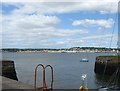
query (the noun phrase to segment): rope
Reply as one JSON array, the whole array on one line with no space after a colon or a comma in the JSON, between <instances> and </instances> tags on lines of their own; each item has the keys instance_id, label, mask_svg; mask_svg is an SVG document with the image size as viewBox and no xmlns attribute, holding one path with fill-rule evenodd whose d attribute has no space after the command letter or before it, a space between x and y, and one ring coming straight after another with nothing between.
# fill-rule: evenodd
<instances>
[{"instance_id":1,"label":"rope","mask_svg":"<svg viewBox=\"0 0 120 91\"><path fill-rule=\"evenodd\" d=\"M116 72L114 72L111 78L113 77L113 82L114 87L118 82L119 78L118 76L117 76L119 72L119 68L117 68ZM113 36L115 29L115 25L116 23L114 23L113 28L113 30L111 34L112 34L110 41L109 50L111 47L111 45L113 40ZM103 70L102 81L104 77L104 76L107 66L107 62L106 60L104 71ZM116 22L117 17L117 13L115 17L115 22ZM112 80L111 80L110 79L108 86L110 85L110 83ZM118 63L117 61L117 65L118 67ZM108 56L107 59L108 61ZM108 54L109 56L109 53Z\"/></svg>"},{"instance_id":2,"label":"rope","mask_svg":"<svg viewBox=\"0 0 120 91\"><path fill-rule=\"evenodd\" d=\"M104 68L103 74L102 74L102 79L101 79L101 82L103 82L104 75L107 67L107 60L105 65L105 68ZM106 20L108 20L110 16L110 13L108 14L108 17L106 17ZM102 41L102 37L100 41L99 47L102 44L101 41ZM110 7L112 7L112 3L110 4ZM105 29L105 27L103 29ZM109 11L110 12L110 11ZM107 58L108 59L108 58Z\"/></svg>"},{"instance_id":3,"label":"rope","mask_svg":"<svg viewBox=\"0 0 120 91\"><path fill-rule=\"evenodd\" d=\"M115 22L113 26L112 36L110 41L110 45L109 48L111 48L112 41L115 28L115 24L116 24ZM115 17L115 21L116 23L117 17L117 13Z\"/></svg>"},{"instance_id":4,"label":"rope","mask_svg":"<svg viewBox=\"0 0 120 91\"><path fill-rule=\"evenodd\" d=\"M118 67L118 74L116 78L116 84L115 82L116 87L115 85L116 88L118 83L119 77L119 71L120 69Z\"/></svg>"},{"instance_id":5,"label":"rope","mask_svg":"<svg viewBox=\"0 0 120 91\"><path fill-rule=\"evenodd\" d=\"M112 76L111 76L109 81L107 85L107 86L111 86L110 85L114 79L116 72L117 71L115 71Z\"/></svg>"},{"instance_id":6,"label":"rope","mask_svg":"<svg viewBox=\"0 0 120 91\"><path fill-rule=\"evenodd\" d=\"M118 67L117 68L116 72L115 72L115 75L113 74L115 76L113 81L113 88L115 87L116 84L116 81L117 81L117 75L119 70ZM110 46L109 46L109 50L111 48L111 45L113 40L113 35L115 30L115 25L116 23L114 23L114 25L113 25L113 31L112 31L112 35L110 40ZM115 17L115 22L116 22L117 19L117 13ZM117 62L117 66L118 66L118 62ZM117 60L118 61L118 60Z\"/></svg>"},{"instance_id":7,"label":"rope","mask_svg":"<svg viewBox=\"0 0 120 91\"><path fill-rule=\"evenodd\" d=\"M102 79L103 81L104 76L107 66L107 60L105 63L105 67L103 72Z\"/></svg>"},{"instance_id":8,"label":"rope","mask_svg":"<svg viewBox=\"0 0 120 91\"><path fill-rule=\"evenodd\" d=\"M116 84L117 86L120 76L119 78L120 74L120 69L119 67L118 73L117 82L116 80Z\"/></svg>"},{"instance_id":9,"label":"rope","mask_svg":"<svg viewBox=\"0 0 120 91\"><path fill-rule=\"evenodd\" d=\"M116 82L118 77L119 67L117 69L116 76L114 80L114 85Z\"/></svg>"}]
</instances>

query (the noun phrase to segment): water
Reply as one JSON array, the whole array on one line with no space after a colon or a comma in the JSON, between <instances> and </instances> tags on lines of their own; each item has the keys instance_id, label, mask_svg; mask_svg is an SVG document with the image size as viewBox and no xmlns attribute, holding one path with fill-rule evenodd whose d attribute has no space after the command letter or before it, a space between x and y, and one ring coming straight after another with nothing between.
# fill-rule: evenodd
<instances>
[{"instance_id":1,"label":"water","mask_svg":"<svg viewBox=\"0 0 120 91\"><path fill-rule=\"evenodd\" d=\"M101 84L100 80L101 78L96 76L94 72L94 65L96 56L101 55L107 55L108 53L72 53L13 53L9 52L7 53L3 53L3 59L9 60L13 60L15 61L15 65L17 74L19 80L25 83L28 83L32 85L34 84L34 71L37 64L41 64L45 65L49 64L53 66L54 72L54 89L78 89L82 83L81 80L81 75L83 74L87 74L87 87L90 89L94 89L98 88ZM48 86L50 83L51 74L50 73L48 69L46 73L47 75L46 77L47 83ZM90 62L80 62L80 58L81 59L86 57L86 54ZM38 80L37 84L40 84L40 86L42 82L41 78L38 78ZM41 70L40 68L39 71L39 76L42 77Z\"/></svg>"}]
</instances>

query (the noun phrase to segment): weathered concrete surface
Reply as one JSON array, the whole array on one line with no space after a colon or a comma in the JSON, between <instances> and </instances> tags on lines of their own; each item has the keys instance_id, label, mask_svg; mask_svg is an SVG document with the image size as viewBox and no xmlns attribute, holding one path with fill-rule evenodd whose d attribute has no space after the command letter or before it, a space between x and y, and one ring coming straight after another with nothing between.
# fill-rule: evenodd
<instances>
[{"instance_id":1,"label":"weathered concrete surface","mask_svg":"<svg viewBox=\"0 0 120 91\"><path fill-rule=\"evenodd\" d=\"M95 67L94 68L94 72L98 74L103 74L103 73L107 75L111 75L116 72L119 67L120 69L120 56L100 56L96 57ZM118 74L116 75L120 75L120 71L119 73L120 70L118 70Z\"/></svg>"},{"instance_id":2,"label":"weathered concrete surface","mask_svg":"<svg viewBox=\"0 0 120 91\"><path fill-rule=\"evenodd\" d=\"M2 90L2 91L6 90L4 91L8 90L12 90L11 91L13 90L16 91L14 90L18 91L16 90L21 91L25 91L23 90L27 91L25 90L33 91L33 86L31 85L26 84L19 81L18 81L4 77L0 76L0 79L2 79L2 84L1 83L0 85L2 85Z\"/></svg>"},{"instance_id":3,"label":"weathered concrete surface","mask_svg":"<svg viewBox=\"0 0 120 91\"><path fill-rule=\"evenodd\" d=\"M0 60L0 64L2 67L1 66L2 70L2 76L6 77L11 79L18 80L15 68L14 61L8 60L2 60L1 62ZM1 64L2 64L3 65L1 65Z\"/></svg>"}]
</instances>

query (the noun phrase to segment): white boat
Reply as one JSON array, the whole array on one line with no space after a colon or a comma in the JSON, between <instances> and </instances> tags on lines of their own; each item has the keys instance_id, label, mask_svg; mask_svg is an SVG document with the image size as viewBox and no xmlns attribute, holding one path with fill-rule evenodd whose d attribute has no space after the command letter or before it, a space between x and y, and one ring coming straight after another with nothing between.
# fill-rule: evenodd
<instances>
[{"instance_id":1,"label":"white boat","mask_svg":"<svg viewBox=\"0 0 120 91\"><path fill-rule=\"evenodd\" d=\"M84 58L79 61L81 62L89 62L89 60L85 58Z\"/></svg>"}]
</instances>

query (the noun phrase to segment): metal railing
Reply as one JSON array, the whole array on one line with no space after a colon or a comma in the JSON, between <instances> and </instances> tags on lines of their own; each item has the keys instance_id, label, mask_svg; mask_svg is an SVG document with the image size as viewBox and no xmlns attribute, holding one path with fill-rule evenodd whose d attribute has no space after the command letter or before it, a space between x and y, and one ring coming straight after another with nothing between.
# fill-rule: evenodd
<instances>
[{"instance_id":1,"label":"metal railing","mask_svg":"<svg viewBox=\"0 0 120 91\"><path fill-rule=\"evenodd\" d=\"M34 90L36 91L36 90L49 91L47 90L52 91L53 87L53 67L50 65L43 66L42 64L38 64L35 69L34 82ZM42 67L43 71L42 75L43 73L43 83L41 87L37 87L37 71L39 66ZM47 87L46 82L46 71L45 73L47 67L48 68L49 67L51 70L51 83L49 88Z\"/></svg>"}]
</instances>

